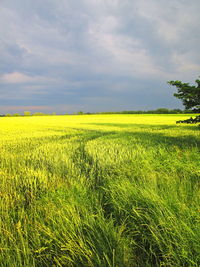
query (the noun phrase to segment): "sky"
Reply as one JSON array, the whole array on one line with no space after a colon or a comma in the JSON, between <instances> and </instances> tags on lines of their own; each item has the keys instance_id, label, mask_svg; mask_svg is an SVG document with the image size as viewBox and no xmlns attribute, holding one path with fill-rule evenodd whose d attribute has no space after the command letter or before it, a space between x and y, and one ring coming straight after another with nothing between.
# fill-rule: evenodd
<instances>
[{"instance_id":1,"label":"sky","mask_svg":"<svg viewBox=\"0 0 200 267\"><path fill-rule=\"evenodd\" d=\"M0 113L20 113L26 110L33 112L56 112L60 114L71 113L79 111L92 112L130 110L146 110L160 108L183 108L180 100L176 99L172 94L177 90L166 83L170 80L179 80L193 84L200 74L200 0L64 0L0 0Z\"/></svg>"}]
</instances>

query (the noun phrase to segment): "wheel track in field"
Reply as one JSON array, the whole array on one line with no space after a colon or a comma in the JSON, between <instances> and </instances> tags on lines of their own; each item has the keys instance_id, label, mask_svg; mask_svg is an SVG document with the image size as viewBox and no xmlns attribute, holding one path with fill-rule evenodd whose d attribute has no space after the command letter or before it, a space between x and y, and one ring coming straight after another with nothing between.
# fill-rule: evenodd
<instances>
[{"instance_id":1,"label":"wheel track in field","mask_svg":"<svg viewBox=\"0 0 200 267\"><path fill-rule=\"evenodd\" d=\"M90 141L107 136L112 135L117 133L112 131L112 132L91 131L86 131L91 135L87 136L83 135L82 139L77 142L79 142L79 146L74 152L72 160L78 170L80 174L80 175L84 175L87 181L90 188L96 190L103 186L104 184L103 179L103 175L102 175L104 171L100 166L100 165L97 160L92 157L86 150L86 146Z\"/></svg>"}]
</instances>

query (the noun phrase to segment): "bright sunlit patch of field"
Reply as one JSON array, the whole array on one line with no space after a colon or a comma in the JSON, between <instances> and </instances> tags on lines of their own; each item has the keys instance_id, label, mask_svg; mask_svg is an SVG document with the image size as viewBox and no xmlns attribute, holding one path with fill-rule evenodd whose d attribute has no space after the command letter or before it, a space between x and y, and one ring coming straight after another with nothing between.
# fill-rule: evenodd
<instances>
[{"instance_id":1,"label":"bright sunlit patch of field","mask_svg":"<svg viewBox=\"0 0 200 267\"><path fill-rule=\"evenodd\" d=\"M0 206L1 212L0 231L0 262L1 266L200 266L200 182L200 156L199 152L200 138L198 125L176 125L175 121L186 119L189 115L123 115L99 115L24 117L0 118Z\"/></svg>"}]
</instances>

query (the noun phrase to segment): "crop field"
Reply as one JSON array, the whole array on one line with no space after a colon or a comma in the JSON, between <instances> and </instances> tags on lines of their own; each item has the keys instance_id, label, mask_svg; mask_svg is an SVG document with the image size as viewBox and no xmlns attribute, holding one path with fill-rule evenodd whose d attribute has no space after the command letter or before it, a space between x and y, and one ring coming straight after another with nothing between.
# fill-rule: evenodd
<instances>
[{"instance_id":1,"label":"crop field","mask_svg":"<svg viewBox=\"0 0 200 267\"><path fill-rule=\"evenodd\" d=\"M123 115L78 115L33 117L10 117L0 118L0 266L12 267L23 266L91 266L109 267L188 266L200 266L200 128L196 125L175 125L177 120L188 118L188 115Z\"/></svg>"}]
</instances>

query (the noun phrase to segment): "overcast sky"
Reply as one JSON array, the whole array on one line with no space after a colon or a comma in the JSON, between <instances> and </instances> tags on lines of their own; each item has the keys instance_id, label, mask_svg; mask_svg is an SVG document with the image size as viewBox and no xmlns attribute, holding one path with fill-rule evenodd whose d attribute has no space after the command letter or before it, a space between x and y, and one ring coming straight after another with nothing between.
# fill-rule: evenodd
<instances>
[{"instance_id":1,"label":"overcast sky","mask_svg":"<svg viewBox=\"0 0 200 267\"><path fill-rule=\"evenodd\" d=\"M182 108L181 101L172 96L176 89L166 84L167 80L179 80L192 83L200 76L200 0L64 0L0 0L0 113L11 112L21 112L25 110L64 113L82 110L86 112L124 110L145 110L163 107L170 108Z\"/></svg>"}]
</instances>

